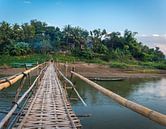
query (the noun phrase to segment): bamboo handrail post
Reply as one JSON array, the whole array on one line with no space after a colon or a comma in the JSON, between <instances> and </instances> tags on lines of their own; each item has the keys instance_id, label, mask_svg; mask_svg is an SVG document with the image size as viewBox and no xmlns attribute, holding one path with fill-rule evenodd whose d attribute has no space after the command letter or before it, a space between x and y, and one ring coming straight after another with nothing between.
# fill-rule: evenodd
<instances>
[{"instance_id":1,"label":"bamboo handrail post","mask_svg":"<svg viewBox=\"0 0 166 129\"><path fill-rule=\"evenodd\" d=\"M68 70L67 64L67 60L65 63L65 69L64 73L67 78L67 68ZM66 81L64 81L64 82L64 87L66 94L67 92L66 86L67 86Z\"/></svg>"},{"instance_id":2,"label":"bamboo handrail post","mask_svg":"<svg viewBox=\"0 0 166 129\"><path fill-rule=\"evenodd\" d=\"M17 89L16 94L14 100L14 102L17 102L19 95L21 91L26 80L26 76L28 75L24 75L24 76L21 80L20 85Z\"/></svg>"},{"instance_id":3,"label":"bamboo handrail post","mask_svg":"<svg viewBox=\"0 0 166 129\"><path fill-rule=\"evenodd\" d=\"M30 73L28 73L29 85L31 85L31 77ZM24 66L25 64L25 69L28 70L28 68L25 62Z\"/></svg>"},{"instance_id":4,"label":"bamboo handrail post","mask_svg":"<svg viewBox=\"0 0 166 129\"><path fill-rule=\"evenodd\" d=\"M73 73L71 73L70 80L74 79L73 78ZM71 67L73 68L70 70L75 72L75 68L73 67Z\"/></svg>"}]
</instances>

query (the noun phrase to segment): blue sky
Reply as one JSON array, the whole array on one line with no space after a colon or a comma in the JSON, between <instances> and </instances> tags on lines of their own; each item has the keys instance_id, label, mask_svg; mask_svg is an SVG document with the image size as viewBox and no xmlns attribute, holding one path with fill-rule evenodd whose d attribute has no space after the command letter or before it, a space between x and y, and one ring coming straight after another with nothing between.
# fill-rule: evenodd
<instances>
[{"instance_id":1,"label":"blue sky","mask_svg":"<svg viewBox=\"0 0 166 129\"><path fill-rule=\"evenodd\" d=\"M156 45L163 44L159 46L165 45L164 51L166 52L166 0L0 0L0 21L6 20L10 23L20 23L28 22L33 19L36 19L44 21L50 25L62 27L65 25L70 24L74 26L80 26L84 28L89 30L97 28L106 29L110 32L115 31L119 31L121 32L127 29L138 32L139 33L138 38L141 41L145 42L149 45L153 47ZM156 39L152 41L147 40L152 37ZM161 40L159 42L156 38Z\"/></svg>"}]
</instances>

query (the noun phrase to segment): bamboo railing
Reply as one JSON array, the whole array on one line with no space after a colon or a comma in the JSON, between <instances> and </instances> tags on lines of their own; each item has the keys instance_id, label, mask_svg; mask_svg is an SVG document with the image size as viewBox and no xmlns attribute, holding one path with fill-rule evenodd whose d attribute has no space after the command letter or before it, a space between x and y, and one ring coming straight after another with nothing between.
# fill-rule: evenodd
<instances>
[{"instance_id":1,"label":"bamboo railing","mask_svg":"<svg viewBox=\"0 0 166 129\"><path fill-rule=\"evenodd\" d=\"M9 112L7 114L0 122L0 129L3 128L3 127L8 120L9 120L12 115L16 110L20 104L30 92L33 88L42 74L43 72L46 68L45 66L40 72L39 74L34 81L27 91L22 95L19 99L13 106ZM24 72L28 73L32 71L38 67L41 65L39 65L35 67ZM20 80L19 79L21 76L18 78L16 79ZM16 80L15 80L12 82L17 81L18 80Z\"/></svg>"},{"instance_id":2,"label":"bamboo railing","mask_svg":"<svg viewBox=\"0 0 166 129\"><path fill-rule=\"evenodd\" d=\"M90 80L79 74L75 72L71 71L72 74L84 81L102 93L110 97L115 101L119 103L119 104L132 110L144 116L157 123L161 125L166 126L166 115L164 114L162 114L146 107L131 101L126 99L115 93L105 88L104 88L101 86Z\"/></svg>"},{"instance_id":3,"label":"bamboo railing","mask_svg":"<svg viewBox=\"0 0 166 129\"><path fill-rule=\"evenodd\" d=\"M74 85L57 67L56 68L59 73L63 77L64 80L67 81L71 86L78 97L83 104L84 106L87 106L87 105L76 89ZM66 74L66 75L68 75ZM67 73L67 72L66 72Z\"/></svg>"},{"instance_id":4,"label":"bamboo railing","mask_svg":"<svg viewBox=\"0 0 166 129\"><path fill-rule=\"evenodd\" d=\"M38 68L44 64L40 64L36 66L21 73L17 75L12 76L8 78L7 77L5 81L3 78L3 82L0 82L0 91L4 89L5 88L9 87L15 83L26 75Z\"/></svg>"}]
</instances>

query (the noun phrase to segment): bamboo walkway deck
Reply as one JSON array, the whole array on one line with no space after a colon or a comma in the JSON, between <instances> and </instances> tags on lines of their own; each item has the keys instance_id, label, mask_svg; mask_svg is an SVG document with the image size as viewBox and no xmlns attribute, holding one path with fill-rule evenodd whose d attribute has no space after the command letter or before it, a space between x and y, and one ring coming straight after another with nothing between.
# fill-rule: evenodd
<instances>
[{"instance_id":1,"label":"bamboo walkway deck","mask_svg":"<svg viewBox=\"0 0 166 129\"><path fill-rule=\"evenodd\" d=\"M34 129L39 128L44 129L42 128L48 129L52 128L57 129L77 129L81 127L79 119L76 116L72 110L70 104L66 98L66 94L63 89L60 83L54 68L53 63L51 63L48 67L46 71L39 87L35 95L33 96L24 116L22 116L15 125L14 128L22 129L23 128L28 128Z\"/></svg>"}]
</instances>

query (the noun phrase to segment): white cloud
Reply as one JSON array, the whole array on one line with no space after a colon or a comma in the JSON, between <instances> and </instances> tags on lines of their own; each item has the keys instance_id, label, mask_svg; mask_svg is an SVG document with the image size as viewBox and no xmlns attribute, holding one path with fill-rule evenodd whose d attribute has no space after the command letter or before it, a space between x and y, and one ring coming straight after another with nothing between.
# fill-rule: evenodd
<instances>
[{"instance_id":1,"label":"white cloud","mask_svg":"<svg viewBox=\"0 0 166 129\"><path fill-rule=\"evenodd\" d=\"M145 37L149 36L144 34L142 35L141 36L141 37Z\"/></svg>"},{"instance_id":2,"label":"white cloud","mask_svg":"<svg viewBox=\"0 0 166 129\"><path fill-rule=\"evenodd\" d=\"M48 22L47 21L47 25L50 26L54 26L52 23Z\"/></svg>"},{"instance_id":3,"label":"white cloud","mask_svg":"<svg viewBox=\"0 0 166 129\"><path fill-rule=\"evenodd\" d=\"M142 43L147 45L148 46L152 48L157 47L159 47L162 52L164 52L165 56L166 54L166 34L158 35L160 34L154 34L150 35L138 35L137 37L138 41L142 42Z\"/></svg>"},{"instance_id":4,"label":"white cloud","mask_svg":"<svg viewBox=\"0 0 166 129\"><path fill-rule=\"evenodd\" d=\"M29 0L25 0L24 3L25 4L30 4L33 3Z\"/></svg>"},{"instance_id":5,"label":"white cloud","mask_svg":"<svg viewBox=\"0 0 166 129\"><path fill-rule=\"evenodd\" d=\"M160 35L158 34L152 34L153 37L160 37Z\"/></svg>"}]
</instances>

